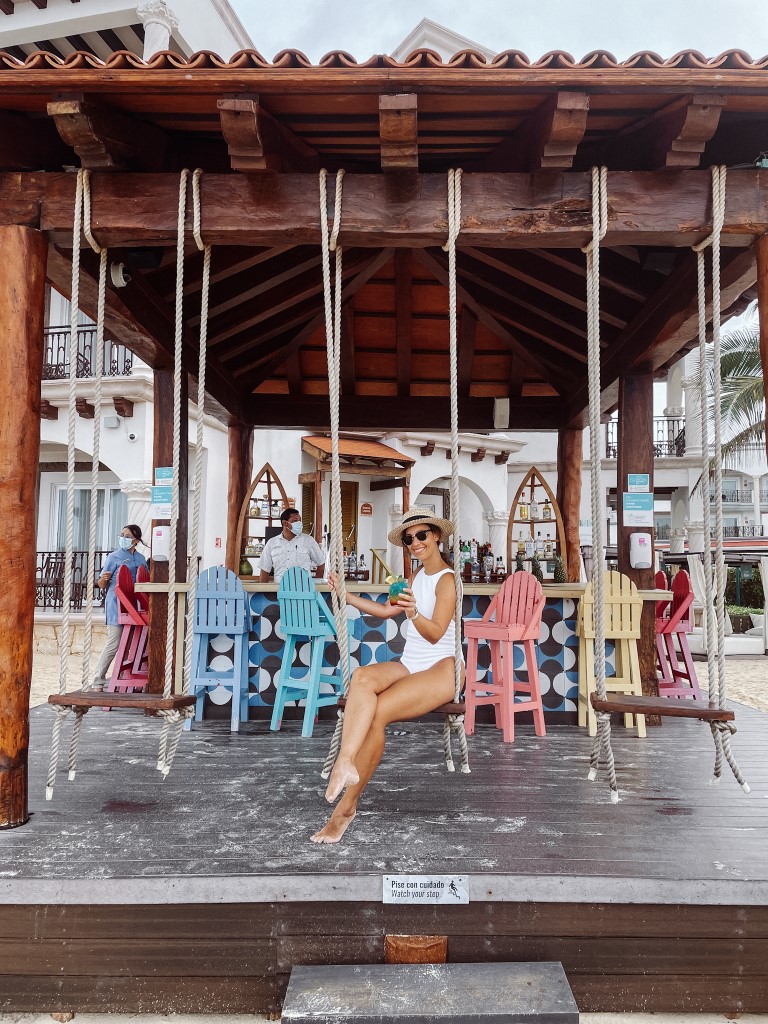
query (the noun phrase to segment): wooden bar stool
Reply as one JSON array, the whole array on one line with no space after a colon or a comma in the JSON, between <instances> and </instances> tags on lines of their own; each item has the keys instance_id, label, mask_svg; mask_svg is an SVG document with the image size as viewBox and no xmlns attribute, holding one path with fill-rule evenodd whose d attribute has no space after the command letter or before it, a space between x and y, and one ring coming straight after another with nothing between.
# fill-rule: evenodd
<instances>
[{"instance_id":1,"label":"wooden bar stool","mask_svg":"<svg viewBox=\"0 0 768 1024\"><path fill-rule=\"evenodd\" d=\"M493 599L481 620L464 620L463 625L467 645L465 732L470 736L474 731L476 706L494 705L496 727L502 729L504 742L514 742L514 716L522 712L533 711L536 736L546 735L537 659L537 647L545 598L539 581L530 573L522 571L509 576ZM491 654L492 681L477 678L478 643L481 639L489 643ZM514 659L514 643L523 643L527 677L525 681L515 678ZM523 700L515 700L518 694L524 694Z\"/></svg>"},{"instance_id":2,"label":"wooden bar stool","mask_svg":"<svg viewBox=\"0 0 768 1024\"><path fill-rule=\"evenodd\" d=\"M326 603L317 591L307 570L295 567L286 571L280 581L278 600L280 611L280 628L286 638L281 665L276 681L277 691L271 719L270 730L280 730L285 703L290 700L305 700L302 737L311 737L319 707L337 704L342 688L341 671L337 668L322 672L326 640L336 636L336 623ZM299 676L293 672L293 662L297 644L302 637L308 640L310 648L309 667ZM320 684L329 684L331 693L320 694Z\"/></svg>"},{"instance_id":3,"label":"wooden bar stool","mask_svg":"<svg viewBox=\"0 0 768 1024\"><path fill-rule=\"evenodd\" d=\"M672 678L663 637L663 625L667 621L666 617L671 598L655 602L655 630L657 670L661 681L672 683ZM667 575L662 569L655 574L655 585L657 590L669 590Z\"/></svg>"},{"instance_id":4,"label":"wooden bar stool","mask_svg":"<svg viewBox=\"0 0 768 1024\"><path fill-rule=\"evenodd\" d=\"M638 649L642 603L636 585L626 576L614 571L604 572L604 600L605 638L615 644L615 676L605 678L607 693L642 695L642 690ZM577 623L577 631L579 638L579 687L578 720L580 726L587 726L590 737L597 733L597 720L590 698L595 689L595 612L593 584L589 582L580 601ZM646 736L644 715L625 714L624 723L630 729L636 720L638 737Z\"/></svg>"},{"instance_id":5,"label":"wooden bar stool","mask_svg":"<svg viewBox=\"0 0 768 1024\"><path fill-rule=\"evenodd\" d=\"M665 644L664 659L666 671L662 670L662 675L658 683L660 696L701 700L701 693L687 638L693 627L692 607L694 596L690 578L685 570L679 570L673 579L671 600L666 615L656 619L657 638L657 650L660 640ZM675 636L679 650L675 648Z\"/></svg>"}]
</instances>

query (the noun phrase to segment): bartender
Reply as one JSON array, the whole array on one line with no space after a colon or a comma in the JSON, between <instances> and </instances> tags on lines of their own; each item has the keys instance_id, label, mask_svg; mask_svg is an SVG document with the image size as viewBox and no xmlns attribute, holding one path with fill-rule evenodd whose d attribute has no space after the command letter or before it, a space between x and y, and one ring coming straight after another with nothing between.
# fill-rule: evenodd
<instances>
[{"instance_id":1,"label":"bartender","mask_svg":"<svg viewBox=\"0 0 768 1024\"><path fill-rule=\"evenodd\" d=\"M314 574L323 576L325 558L322 548L310 535L302 532L303 527L300 513L294 508L288 508L281 513L282 532L266 542L260 560L260 582L269 582L273 573L276 584L288 569L295 566L302 568L312 574L314 568L319 570Z\"/></svg>"}]
</instances>

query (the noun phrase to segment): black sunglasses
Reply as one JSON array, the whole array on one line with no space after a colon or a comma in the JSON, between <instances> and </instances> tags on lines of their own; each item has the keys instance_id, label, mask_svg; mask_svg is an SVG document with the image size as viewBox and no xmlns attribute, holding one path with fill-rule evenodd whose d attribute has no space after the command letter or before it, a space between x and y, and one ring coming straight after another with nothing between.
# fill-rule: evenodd
<instances>
[{"instance_id":1,"label":"black sunglasses","mask_svg":"<svg viewBox=\"0 0 768 1024\"><path fill-rule=\"evenodd\" d=\"M402 539L404 546L411 546L416 539L421 542L425 541L428 535L432 532L430 528L418 531L413 535L407 533L403 535Z\"/></svg>"}]
</instances>

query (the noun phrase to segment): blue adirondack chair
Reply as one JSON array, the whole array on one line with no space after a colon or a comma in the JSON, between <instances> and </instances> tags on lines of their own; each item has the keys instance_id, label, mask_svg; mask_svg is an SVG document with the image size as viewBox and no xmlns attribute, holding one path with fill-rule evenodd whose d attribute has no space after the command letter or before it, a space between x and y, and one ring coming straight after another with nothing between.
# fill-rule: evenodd
<instances>
[{"instance_id":1,"label":"blue adirondack chair","mask_svg":"<svg viewBox=\"0 0 768 1024\"><path fill-rule=\"evenodd\" d=\"M232 691L231 718L231 732L239 731L239 721L247 721L249 705L248 674L249 670L248 643L251 621L249 605L241 583L235 574L221 566L205 569L199 576L195 600L190 692L196 696L195 720L201 721L205 695L220 686ZM231 668L214 668L210 666L209 648L210 640L221 634L234 640L234 647L227 654L232 663ZM190 728L191 723L188 718L184 728Z\"/></svg>"},{"instance_id":2,"label":"blue adirondack chair","mask_svg":"<svg viewBox=\"0 0 768 1024\"><path fill-rule=\"evenodd\" d=\"M281 579L277 597L280 610L280 628L286 638L281 665L276 682L277 689L270 727L274 732L280 729L284 708L287 701L304 699L306 703L303 722L302 737L312 736L315 718L320 707L336 704L342 689L341 674L339 668L322 673L325 644L327 639L336 635L336 624L326 603L317 591L310 575L303 569L295 567L288 570ZM297 642L303 639L309 640L311 651L309 668L300 677L291 673ZM321 682L333 686L333 693L320 694Z\"/></svg>"}]
</instances>

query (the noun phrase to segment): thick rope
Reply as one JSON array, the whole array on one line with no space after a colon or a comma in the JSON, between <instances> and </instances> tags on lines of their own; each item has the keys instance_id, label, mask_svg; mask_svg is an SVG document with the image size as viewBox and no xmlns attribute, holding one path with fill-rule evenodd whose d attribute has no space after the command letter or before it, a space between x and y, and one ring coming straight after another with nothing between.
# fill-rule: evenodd
<instances>
[{"instance_id":1,"label":"thick rope","mask_svg":"<svg viewBox=\"0 0 768 1024\"><path fill-rule=\"evenodd\" d=\"M192 175L193 234L198 250L203 251L203 262L197 382L196 433L194 464L194 486L191 531L187 572L188 591L185 621L184 664L182 693L188 694L191 684L192 651L196 597L198 580L197 555L200 529L204 444L204 417L211 254L211 246L204 243L201 232L200 181L204 172L199 167ZM190 708L178 714L176 719L166 716L166 722L174 727L161 771L166 777L169 773L179 744L184 723L194 710Z\"/></svg>"},{"instance_id":2,"label":"thick rope","mask_svg":"<svg viewBox=\"0 0 768 1024\"><path fill-rule=\"evenodd\" d=\"M339 445L341 337L342 259L344 250L338 243L342 207L343 169L337 172L336 179L333 226L329 234L327 211L327 170L321 169L319 177L319 191L323 286L332 450L331 477L331 533L329 549L329 569L337 574L341 594L331 587L331 596L336 628L344 696L348 694L350 683L345 579L344 575ZM339 752L343 725L343 712L339 711L330 749L321 773L327 779ZM330 251L335 253L335 277L333 289L331 283Z\"/></svg>"},{"instance_id":3,"label":"thick rope","mask_svg":"<svg viewBox=\"0 0 768 1024\"><path fill-rule=\"evenodd\" d=\"M76 431L76 407L80 257L84 179L84 173L81 168L77 173L73 226L72 274L71 282L68 409L67 473L65 539L65 554L60 652L59 693L66 693L69 649L69 627L72 586L72 563L74 544L74 510ZM61 727L67 712L57 714L53 728L51 754L46 789L46 800L52 799L59 752Z\"/></svg>"},{"instance_id":4,"label":"thick rope","mask_svg":"<svg viewBox=\"0 0 768 1024\"><path fill-rule=\"evenodd\" d=\"M593 560L592 573L595 635L594 646L596 690L600 699L606 699L605 670L605 634L603 548L603 508L601 476L600 371L600 244L608 227L607 168L592 167L592 239L585 248L587 276L587 318L590 461ZM610 715L604 712L597 715L598 730L593 745L589 778L595 780L600 749L604 755L607 765L612 802L618 802L619 796L610 736L611 730Z\"/></svg>"},{"instance_id":5,"label":"thick rope","mask_svg":"<svg viewBox=\"0 0 768 1024\"><path fill-rule=\"evenodd\" d=\"M463 593L461 574L461 559L459 533L460 509L458 397L458 360L456 243L461 224L461 195L462 169L450 169L448 173L448 238L445 246L448 256L449 325L450 407L451 481L450 489L452 519L454 523L453 542L453 565L455 589L454 621L455 625L455 682L454 699L457 703L461 698L462 680L462 615ZM453 771L453 762L450 752L450 731L457 733L462 754L461 772L469 774L469 768L463 718L459 716L452 716L453 722L446 720L444 728L444 746L446 750L446 766L449 771Z\"/></svg>"},{"instance_id":6,"label":"thick rope","mask_svg":"<svg viewBox=\"0 0 768 1024\"><path fill-rule=\"evenodd\" d=\"M172 493L169 546L168 590L165 663L163 697L170 697L172 690L173 649L174 643L176 598L176 557L179 504L181 397L183 324L183 295L186 203L188 168L180 173L177 224L175 326L173 393L173 422ZM159 771L165 770L168 733L170 722L169 717L164 717L157 766Z\"/></svg>"},{"instance_id":7,"label":"thick rope","mask_svg":"<svg viewBox=\"0 0 768 1024\"><path fill-rule=\"evenodd\" d=\"M104 331L106 280L108 257L108 249L100 247L93 235L91 225L91 205L90 172L86 170L83 174L83 231L93 251L99 255L99 271L94 362L93 367L94 382L91 481L90 490L89 533L86 576L86 595L81 688L86 691L92 688L90 668L92 645L94 592L95 586L95 564L101 425L102 389L104 358ZM84 711L77 710L75 716L68 761L68 780L74 781L77 769L77 754Z\"/></svg>"},{"instance_id":8,"label":"thick rope","mask_svg":"<svg viewBox=\"0 0 768 1024\"><path fill-rule=\"evenodd\" d=\"M726 166L712 166L712 191L713 231L707 238L696 246L699 319L699 344L700 398L702 433L702 470L705 481L709 476L709 454L706 355L706 303L704 250L710 245L712 250L712 314L713 448L712 455L715 497L715 634L712 621L713 614L709 501L704 496L705 558L705 591L708 638L707 651L709 682L709 700L725 710L727 698L725 655L725 594L727 577L724 556L722 502L722 428L720 367L721 357L721 235L725 214L726 188ZM711 729L715 746L715 761L712 784L719 784L722 772L722 760L724 756L738 783L746 794L750 789L739 769L731 749L731 736L735 729L731 723L711 722ZM712 640L717 637L716 668Z\"/></svg>"}]
</instances>

